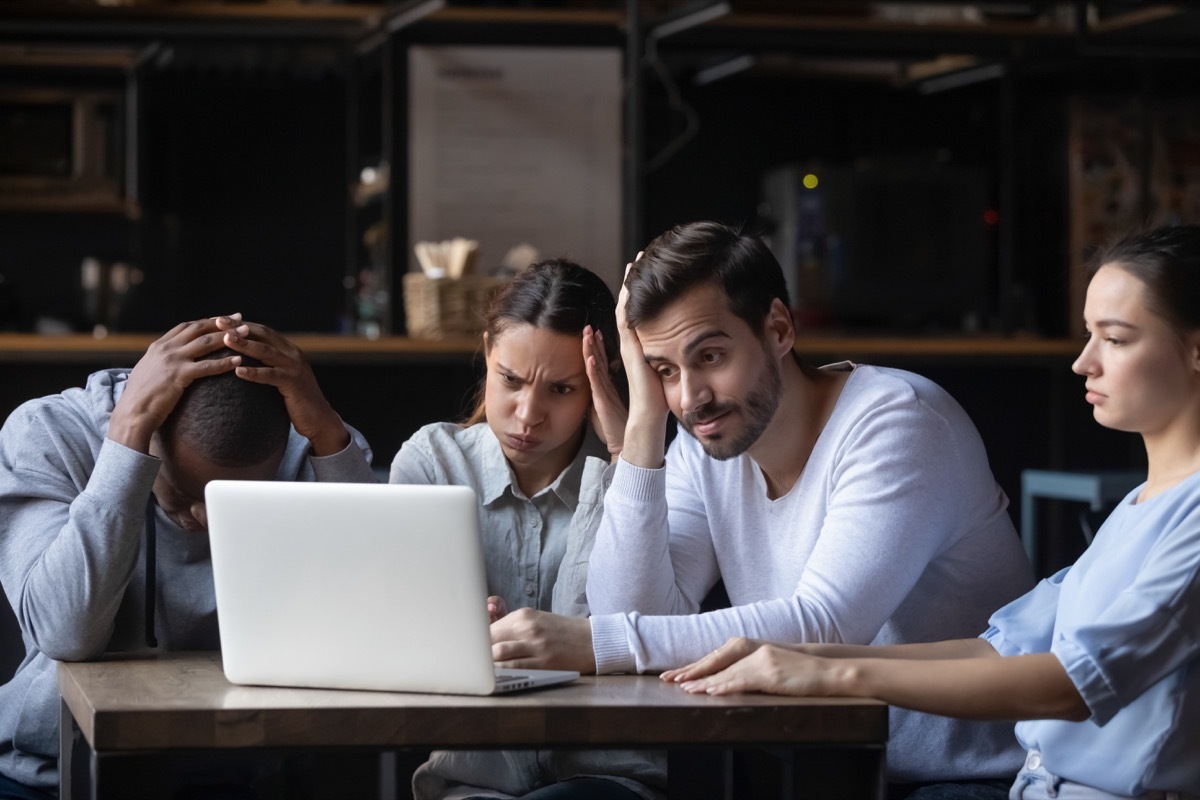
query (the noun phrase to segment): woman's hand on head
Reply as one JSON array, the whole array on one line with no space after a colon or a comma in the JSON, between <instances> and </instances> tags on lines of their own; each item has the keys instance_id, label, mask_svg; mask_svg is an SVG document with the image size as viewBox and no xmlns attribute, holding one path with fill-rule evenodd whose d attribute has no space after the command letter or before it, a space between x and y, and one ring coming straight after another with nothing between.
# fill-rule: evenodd
<instances>
[{"instance_id":1,"label":"woman's hand on head","mask_svg":"<svg viewBox=\"0 0 1200 800\"><path fill-rule=\"evenodd\" d=\"M587 376L591 387L592 402L590 416L591 423L597 434L605 443L611 456L615 458L622 450L628 411L612 379L612 366L608 362L602 333L588 325L583 330L583 354Z\"/></svg>"}]
</instances>

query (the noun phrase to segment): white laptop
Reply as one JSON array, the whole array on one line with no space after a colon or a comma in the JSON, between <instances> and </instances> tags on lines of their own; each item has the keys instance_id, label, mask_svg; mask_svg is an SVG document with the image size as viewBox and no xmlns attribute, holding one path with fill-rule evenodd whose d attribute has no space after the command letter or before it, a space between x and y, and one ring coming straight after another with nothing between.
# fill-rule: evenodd
<instances>
[{"instance_id":1,"label":"white laptop","mask_svg":"<svg viewBox=\"0 0 1200 800\"><path fill-rule=\"evenodd\" d=\"M217 480L206 485L206 502L224 671L228 681L240 684L484 695L563 683L578 678L577 671L501 670L493 667L486 601L487 593L475 493L468 487Z\"/></svg>"}]
</instances>

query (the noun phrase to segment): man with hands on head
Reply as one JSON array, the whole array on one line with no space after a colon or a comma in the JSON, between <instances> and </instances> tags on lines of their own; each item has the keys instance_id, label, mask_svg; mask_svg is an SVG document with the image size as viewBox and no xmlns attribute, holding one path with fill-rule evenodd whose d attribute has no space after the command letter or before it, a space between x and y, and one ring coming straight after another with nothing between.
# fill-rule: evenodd
<instances>
[{"instance_id":1,"label":"man with hands on head","mask_svg":"<svg viewBox=\"0 0 1200 800\"><path fill-rule=\"evenodd\" d=\"M781 268L762 242L715 223L692 223L664 232L628 269L617 307L622 356L630 386L629 420L590 561L588 580L589 621L519 611L493 624L494 657L508 665L553 665L600 672L659 672L694 662L736 635L790 642L897 643L974 636L991 612L1032 586L1032 575L976 430L962 408L938 386L912 373L843 362L819 369L804 364L794 355L795 334ZM956 721L898 710L892 712L888 765L894 794L902 796L940 782L1011 778L1022 759L1007 726ZM721 579L733 607L700 614L700 603ZM668 414L675 414L681 429L668 450L665 446Z\"/></svg>"},{"instance_id":2,"label":"man with hands on head","mask_svg":"<svg viewBox=\"0 0 1200 800\"><path fill-rule=\"evenodd\" d=\"M52 797L57 789L58 703L54 660L86 660L107 651L218 649L219 643L204 499L204 486L213 479L373 482L368 444L342 421L325 398L300 350L281 334L236 314L182 323L155 341L132 369L110 369L91 374L85 386L27 402L13 412L0 431L0 580L19 622L27 653L15 676L0 688L0 797Z\"/></svg>"}]
</instances>

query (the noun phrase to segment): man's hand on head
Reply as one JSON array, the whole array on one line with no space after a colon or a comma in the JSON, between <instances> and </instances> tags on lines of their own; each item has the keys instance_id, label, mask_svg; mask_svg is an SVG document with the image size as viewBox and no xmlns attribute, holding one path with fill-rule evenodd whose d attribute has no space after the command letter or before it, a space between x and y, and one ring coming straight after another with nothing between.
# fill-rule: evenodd
<instances>
[{"instance_id":1,"label":"man's hand on head","mask_svg":"<svg viewBox=\"0 0 1200 800\"><path fill-rule=\"evenodd\" d=\"M627 265L618 298L616 312L622 362L628 379L630 400L627 426L623 444L622 457L631 464L646 468L657 468L662 466L665 455L666 424L669 410L661 379L652 367L646 362L641 343L636 333L627 323L626 309L629 299L628 279L630 272L641 255L640 251L634 262Z\"/></svg>"},{"instance_id":2,"label":"man's hand on head","mask_svg":"<svg viewBox=\"0 0 1200 800\"><path fill-rule=\"evenodd\" d=\"M565 669L587 674L595 674L596 666L591 634L591 626L589 618L569 617L528 608L523 608L511 612L491 625L493 659L498 667L522 669Z\"/></svg>"},{"instance_id":3,"label":"man's hand on head","mask_svg":"<svg viewBox=\"0 0 1200 800\"><path fill-rule=\"evenodd\" d=\"M194 380L230 371L237 366L237 356L209 359L203 357L226 346L221 329L214 317L179 324L151 344L129 375L122 394L111 414L107 436L111 440L144 453L148 453L151 439L178 404L185 390Z\"/></svg>"},{"instance_id":4,"label":"man's hand on head","mask_svg":"<svg viewBox=\"0 0 1200 800\"><path fill-rule=\"evenodd\" d=\"M242 321L240 314L217 318L216 323L224 333L223 345L261 362L261 366L236 365L236 376L249 381L273 386L283 395L292 426L310 441L313 453L319 457L337 454L350 443L350 435L337 414L322 393L311 367L298 347L283 335L264 325Z\"/></svg>"}]
</instances>

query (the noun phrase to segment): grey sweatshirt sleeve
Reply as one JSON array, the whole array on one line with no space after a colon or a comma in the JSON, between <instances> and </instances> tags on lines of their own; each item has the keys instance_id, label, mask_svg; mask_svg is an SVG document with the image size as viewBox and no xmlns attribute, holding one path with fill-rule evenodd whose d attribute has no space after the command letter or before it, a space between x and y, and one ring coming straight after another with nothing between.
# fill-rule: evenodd
<instances>
[{"instance_id":1,"label":"grey sweatshirt sleeve","mask_svg":"<svg viewBox=\"0 0 1200 800\"><path fill-rule=\"evenodd\" d=\"M323 482L352 482L375 483L379 481L371 466L372 452L364 437L353 427L345 425L352 439L343 450L336 454L320 457L310 455L308 459L312 467L315 480Z\"/></svg>"},{"instance_id":2,"label":"grey sweatshirt sleeve","mask_svg":"<svg viewBox=\"0 0 1200 800\"><path fill-rule=\"evenodd\" d=\"M619 459L604 501L604 514L593 551L589 573L588 598L594 614L636 611L647 614L696 614L703 598L721 576L702 500L676 467L682 455L674 445L667 455L667 466L659 469L642 469Z\"/></svg>"},{"instance_id":3,"label":"grey sweatshirt sleeve","mask_svg":"<svg viewBox=\"0 0 1200 800\"><path fill-rule=\"evenodd\" d=\"M675 442L667 453L667 466L659 469L642 469L618 459L604 503L604 512L592 552L588 574L587 595L592 614L593 647L598 673L633 672L640 668L626 625L640 616L629 612L663 615L687 615L696 614L705 595L721 576L702 500L678 467L682 455Z\"/></svg>"},{"instance_id":4,"label":"grey sweatshirt sleeve","mask_svg":"<svg viewBox=\"0 0 1200 800\"><path fill-rule=\"evenodd\" d=\"M91 455L84 429L71 430L71 420L62 416L14 414L0 434L0 518L4 519L0 548L0 579L23 629L41 651L54 660L80 660L96 656L105 649L128 582L136 566L148 500L160 461L105 439L87 476Z\"/></svg>"}]
</instances>

